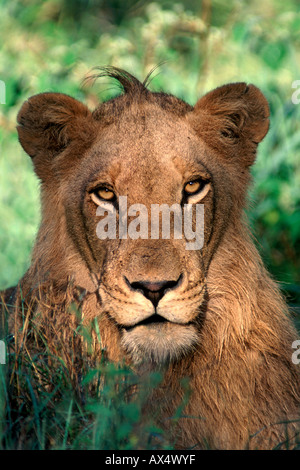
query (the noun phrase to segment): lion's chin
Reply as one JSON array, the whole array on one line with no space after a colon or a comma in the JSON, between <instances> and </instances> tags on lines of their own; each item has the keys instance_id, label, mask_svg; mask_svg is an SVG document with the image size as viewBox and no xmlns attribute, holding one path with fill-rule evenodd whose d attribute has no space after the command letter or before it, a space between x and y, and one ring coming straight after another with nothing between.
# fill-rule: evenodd
<instances>
[{"instance_id":1,"label":"lion's chin","mask_svg":"<svg viewBox=\"0 0 300 470\"><path fill-rule=\"evenodd\" d=\"M192 350L199 339L196 328L193 324L184 325L173 323L167 321L162 323L154 323L146 325L138 325L129 329L123 329L122 334L122 346L130 355L135 364L150 362L161 365L175 361L179 359Z\"/></svg>"}]
</instances>

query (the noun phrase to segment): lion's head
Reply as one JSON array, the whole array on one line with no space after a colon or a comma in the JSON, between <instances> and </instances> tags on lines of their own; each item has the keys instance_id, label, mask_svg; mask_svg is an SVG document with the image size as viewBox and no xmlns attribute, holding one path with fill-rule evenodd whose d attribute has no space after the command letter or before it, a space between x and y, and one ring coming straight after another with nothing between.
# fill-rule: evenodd
<instances>
[{"instance_id":1,"label":"lion's head","mask_svg":"<svg viewBox=\"0 0 300 470\"><path fill-rule=\"evenodd\" d=\"M31 97L22 107L18 116L19 141L31 157L42 188L42 222L34 254L36 274L51 277L58 285L71 276L75 284L97 294L97 308L92 312L94 316L104 315L118 329L121 346L136 362L150 358L156 362L172 360L190 351L201 337L201 320L207 298L206 280L212 258L229 225L240 219L250 166L254 162L257 145L268 131L268 104L256 86L240 83L226 85L207 94L193 107L171 95L150 92L146 86L127 73L110 68L106 74L118 79L124 89L124 94L100 105L93 113L83 104L64 94L44 93ZM179 207L183 210L186 204L192 205L190 224L178 237L173 230L177 216L171 211L169 236L162 235L163 224L151 238L151 216L153 209L164 204L164 208ZM198 220L197 204L204 207L204 239L200 240ZM104 239L105 223L110 235Z\"/></svg>"}]
</instances>

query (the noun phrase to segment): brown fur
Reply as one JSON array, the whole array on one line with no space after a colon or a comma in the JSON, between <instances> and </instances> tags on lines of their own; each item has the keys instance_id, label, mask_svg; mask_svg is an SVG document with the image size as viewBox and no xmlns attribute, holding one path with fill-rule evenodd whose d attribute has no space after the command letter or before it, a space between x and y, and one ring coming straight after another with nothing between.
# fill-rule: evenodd
<instances>
[{"instance_id":1,"label":"brown fur","mask_svg":"<svg viewBox=\"0 0 300 470\"><path fill-rule=\"evenodd\" d=\"M189 377L192 393L183 414L188 417L179 420L175 433L178 447L235 449L252 448L270 449L288 439L294 444L299 402L299 372L291 359L291 346L296 334L287 308L275 283L266 271L249 235L243 212L247 187L250 178L249 167L254 163L257 145L267 133L269 112L266 100L256 87L242 83L225 85L207 94L193 108L175 97L161 93L151 93L146 86L125 72L110 68L104 72L120 81L126 93L101 105L92 113L81 103L64 94L46 93L29 98L18 114L18 132L21 145L32 158L35 170L41 181L42 221L34 249L31 266L21 281L22 303L28 308L24 323L20 313L20 293L6 292L6 303L15 305L9 316L9 326L19 346L25 341L29 320L37 328L45 329L53 352L68 358L72 349L80 356L82 345L74 343L75 321L67 309L74 300L81 307L84 325L98 321L102 345L95 340L93 354L96 359L105 347L109 360L124 360L142 375L144 370L159 368L165 372L164 384L153 394L148 413L160 406L161 417L172 416L182 397L181 378ZM117 240L99 240L96 235L96 206L90 196L97 185L108 184L119 195L126 195L130 204L181 203L184 185L195 177L205 179L207 191L199 194L192 202L205 204L204 247L199 251L186 251L184 240ZM163 281L175 284L160 300L156 311L166 320L161 323L144 323L153 314L153 305L138 287L144 282L155 283Z\"/></svg>"}]
</instances>

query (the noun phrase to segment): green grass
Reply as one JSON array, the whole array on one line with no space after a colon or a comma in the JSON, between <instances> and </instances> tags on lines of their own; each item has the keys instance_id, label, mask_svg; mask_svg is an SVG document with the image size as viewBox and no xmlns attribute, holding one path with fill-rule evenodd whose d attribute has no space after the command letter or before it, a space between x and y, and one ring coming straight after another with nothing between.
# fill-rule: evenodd
<instances>
[{"instance_id":1,"label":"green grass","mask_svg":"<svg viewBox=\"0 0 300 470\"><path fill-rule=\"evenodd\" d=\"M80 394L74 392L74 386L64 365L53 359L51 371L42 357L33 357L26 366L26 373L23 364L17 363L13 385L7 384L5 389L6 401L6 413L1 422L2 426L0 438L2 448L8 450L18 449L23 450L95 450L99 449L112 450L116 449L125 450L140 448L146 449L165 448L163 431L150 422L141 424L142 408L151 389L148 382L147 390L143 389L128 398L129 391L138 385L138 378L127 368L108 363L88 371L84 371L80 385ZM150 385L157 383L157 377L151 377ZM41 382L47 378L47 388ZM172 448L172 444L167 444L167 448Z\"/></svg>"},{"instance_id":2,"label":"green grass","mask_svg":"<svg viewBox=\"0 0 300 470\"><path fill-rule=\"evenodd\" d=\"M138 378L128 368L114 365L109 363L83 372L80 388L80 394L74 392L74 386L64 364L53 359L51 371L42 357L33 357L26 366L26 373L23 364L18 363L13 384L6 384L5 394L8 398L6 402L6 415L2 421L2 428L0 438L2 448L8 450L98 450L126 450L140 448L146 449L165 448L163 432L152 423L141 424L142 407L151 388L143 389L128 398L129 391L138 385ZM47 387L42 386L42 382L46 377L48 382ZM152 377L151 381L156 385L158 377ZM167 448L173 448L169 443Z\"/></svg>"},{"instance_id":3,"label":"green grass","mask_svg":"<svg viewBox=\"0 0 300 470\"><path fill-rule=\"evenodd\" d=\"M93 341L90 331L83 326L80 311L71 305L70 315L75 315L78 321L70 343L65 338L63 343L52 341L47 336L47 329L39 329L35 323L29 319L23 338L17 345L11 335L6 337L7 353L7 365L0 365L0 449L13 450L102 450L158 449L173 448L172 442L155 423L155 416L149 417L143 411L154 388L159 385L163 377L160 372L152 372L144 375L142 379L123 363L114 364L107 361L105 349L95 358L92 347ZM174 425L180 417L182 409L181 405L173 417ZM27 344L35 337L35 346ZM26 310L24 309L24 326L26 322ZM188 391L187 385L183 383L183 389Z\"/></svg>"}]
</instances>

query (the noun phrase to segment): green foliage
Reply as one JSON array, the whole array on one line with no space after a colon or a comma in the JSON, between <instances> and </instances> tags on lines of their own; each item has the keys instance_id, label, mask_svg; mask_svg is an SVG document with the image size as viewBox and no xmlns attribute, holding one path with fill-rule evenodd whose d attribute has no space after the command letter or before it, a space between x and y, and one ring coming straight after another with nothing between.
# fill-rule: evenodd
<instances>
[{"instance_id":1,"label":"green foliage","mask_svg":"<svg viewBox=\"0 0 300 470\"><path fill-rule=\"evenodd\" d=\"M33 450L98 450L126 450L138 448L149 449L157 449L172 448L172 444L166 441L164 433L153 424L153 418L148 417L143 410L152 391L161 383L162 374L158 372L147 373L142 379L124 364L112 364L105 359L105 350L92 367L89 361L90 353L87 352L86 360L77 368L78 356L74 357L71 364L67 365L65 358L51 352L51 344L43 337L44 347L39 346L37 353L29 352L25 341L20 349L17 348L12 337L7 337L8 363L0 366L0 448L6 449ZM88 352L91 348L92 337L86 329L78 328L74 333L74 337L82 336ZM180 419L181 407L176 414L176 418Z\"/></svg>"},{"instance_id":2,"label":"green foliage","mask_svg":"<svg viewBox=\"0 0 300 470\"><path fill-rule=\"evenodd\" d=\"M82 81L97 65L114 65L127 69L142 79L155 65L164 62L155 74L151 87L173 93L192 104L205 92L226 82L243 80L254 83L266 94L271 106L271 129L265 140L260 146L257 164L253 169L254 183L251 193L252 206L249 213L264 259L272 273L282 284L292 303L300 303L299 287L300 259L298 248L300 244L299 201L299 106L291 102L293 80L299 79L299 35L300 13L296 1L283 2L267 0L263 5L258 0L250 3L233 0L172 2L168 1L154 2L131 0L122 1L62 0L1 0L0 35L2 46L0 57L0 79L6 83L6 104L0 105L0 195L1 203L0 260L2 268L0 275L0 286L4 288L17 282L28 266L33 242L39 220L38 187L29 159L25 157L17 142L15 126L17 112L24 100L35 93L46 91L62 91L84 101L92 108L116 92L112 83L104 79L91 86L82 86Z\"/></svg>"},{"instance_id":3,"label":"green foliage","mask_svg":"<svg viewBox=\"0 0 300 470\"><path fill-rule=\"evenodd\" d=\"M145 447L156 448L152 441L156 434L163 436L162 430L156 431L152 425L142 427L140 423L141 419L142 397L132 393L131 400L127 397L129 389L136 385L138 378L127 369L110 364L89 371L82 379L80 396L75 394L72 384L63 364L58 364L50 371L41 357L33 357L31 364L28 360L26 373L21 367L14 372L17 377L18 391L7 381L5 393L1 393L2 398L7 394L6 409L6 415L2 412L1 421L1 434L0 439L3 448L8 449L36 450L53 449L91 450L102 449L111 450L115 449L126 450L135 448L139 444ZM43 387L42 380L47 381L47 387ZM96 389L91 393L91 385Z\"/></svg>"}]
</instances>

